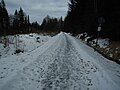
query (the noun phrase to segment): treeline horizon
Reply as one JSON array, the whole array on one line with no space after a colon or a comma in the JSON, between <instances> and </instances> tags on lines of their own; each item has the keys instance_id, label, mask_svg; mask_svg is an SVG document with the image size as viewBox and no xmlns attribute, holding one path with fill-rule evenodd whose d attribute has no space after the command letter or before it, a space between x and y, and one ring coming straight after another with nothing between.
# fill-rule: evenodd
<instances>
[{"instance_id":1,"label":"treeline horizon","mask_svg":"<svg viewBox=\"0 0 120 90\"><path fill-rule=\"evenodd\" d=\"M14 14L10 14L10 16L6 8L6 4L5 4L4 0L1 0L0 3L0 36L12 35L17 34L35 33L48 32L59 32L61 29L62 24L63 26L62 22L63 23L62 17L58 18L51 17L48 15L44 18L42 24L40 25L37 21L33 22L30 21L30 19L29 15L27 15L23 10L21 6L19 10L15 10Z\"/></svg>"},{"instance_id":2,"label":"treeline horizon","mask_svg":"<svg viewBox=\"0 0 120 90\"><path fill-rule=\"evenodd\" d=\"M86 0L69 0L68 7L68 11L66 16L64 20L62 17L62 16L59 18L50 17L48 14L43 20L41 24L40 25L37 21L33 22L30 22L30 17L24 12L22 8L18 9L20 10L15 10L15 12L13 15L9 15L7 11L6 6L4 0L1 0L0 5L0 36L3 36L13 34L19 34L34 33L53 32L61 32L59 31L69 32L75 35L86 32L90 36L96 38L98 34L97 28L98 30L98 26L102 27L101 31L100 32L99 37L104 38L109 38L112 40L116 41L120 41L120 3L117 1L119 0L108 2L104 0L92 0L94 1Z\"/></svg>"}]
</instances>

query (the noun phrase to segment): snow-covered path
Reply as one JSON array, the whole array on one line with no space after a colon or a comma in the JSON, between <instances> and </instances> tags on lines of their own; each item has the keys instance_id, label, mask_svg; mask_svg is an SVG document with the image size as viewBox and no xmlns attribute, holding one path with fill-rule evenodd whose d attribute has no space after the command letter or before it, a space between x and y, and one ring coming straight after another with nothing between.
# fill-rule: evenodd
<instances>
[{"instance_id":1,"label":"snow-covered path","mask_svg":"<svg viewBox=\"0 0 120 90\"><path fill-rule=\"evenodd\" d=\"M96 52L92 49L73 37L65 33L61 33L51 40L52 43L45 43L50 47L46 47L46 49L40 53L36 53L39 54L39 55L36 60L33 61L25 66L20 70L9 80L1 87L0 86L0 90L120 90L120 65L117 64L111 61L109 61ZM41 52L41 51L40 51L42 47L36 50L38 51L36 52Z\"/></svg>"}]
</instances>

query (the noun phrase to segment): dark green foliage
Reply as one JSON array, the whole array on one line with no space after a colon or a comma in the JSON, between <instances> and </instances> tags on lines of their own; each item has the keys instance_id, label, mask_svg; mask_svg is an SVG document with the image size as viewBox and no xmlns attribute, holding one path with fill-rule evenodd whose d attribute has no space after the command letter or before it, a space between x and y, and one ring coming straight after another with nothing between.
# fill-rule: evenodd
<instances>
[{"instance_id":1,"label":"dark green foliage","mask_svg":"<svg viewBox=\"0 0 120 90\"><path fill-rule=\"evenodd\" d=\"M39 32L40 30L40 26L37 21L35 23L34 21L31 25L32 27L32 31L30 32Z\"/></svg>"},{"instance_id":2,"label":"dark green foliage","mask_svg":"<svg viewBox=\"0 0 120 90\"><path fill-rule=\"evenodd\" d=\"M3 24L2 26L3 23L2 18L2 11L1 2L0 4L0 36L1 34Z\"/></svg>"},{"instance_id":3,"label":"dark green foliage","mask_svg":"<svg viewBox=\"0 0 120 90\"><path fill-rule=\"evenodd\" d=\"M43 20L42 24L41 25L41 30L44 32L57 32L62 30L63 26L63 22L62 17L60 19L54 18L49 17L51 16L46 16Z\"/></svg>"},{"instance_id":4,"label":"dark green foliage","mask_svg":"<svg viewBox=\"0 0 120 90\"><path fill-rule=\"evenodd\" d=\"M0 35L5 35L9 33L9 29L8 31L9 27L9 18L8 13L6 9L4 0L2 0L0 3Z\"/></svg>"},{"instance_id":5,"label":"dark green foliage","mask_svg":"<svg viewBox=\"0 0 120 90\"><path fill-rule=\"evenodd\" d=\"M33 32L37 32L37 29L39 28L34 28L33 30L33 28L36 24L36 23L31 24L30 21L29 15L26 15L22 8L18 9L20 10L15 10L15 11L14 15L8 15L8 14L4 0L2 0L0 3L0 36L3 36L4 34L4 36L12 34L21 34ZM39 27L40 27L38 23L37 24Z\"/></svg>"},{"instance_id":6,"label":"dark green foliage","mask_svg":"<svg viewBox=\"0 0 120 90\"><path fill-rule=\"evenodd\" d=\"M1 7L4 8L5 8L6 5L5 4L4 0L2 0L1 3Z\"/></svg>"},{"instance_id":7,"label":"dark green foliage","mask_svg":"<svg viewBox=\"0 0 120 90\"><path fill-rule=\"evenodd\" d=\"M16 10L14 14L14 15L9 16L8 14L4 0L2 0L0 3L0 36L4 36L3 35L5 36L11 34L26 33L28 33L29 29L28 31L29 24L30 26L30 21L26 19L28 19L28 18L23 11L21 7L19 11Z\"/></svg>"},{"instance_id":8,"label":"dark green foliage","mask_svg":"<svg viewBox=\"0 0 120 90\"><path fill-rule=\"evenodd\" d=\"M26 33L30 33L30 26L31 24L30 23L29 16L28 16L24 13L22 8L21 7L19 11L16 10L14 14L13 26L11 26L13 31L13 34L21 34L19 33L23 34Z\"/></svg>"},{"instance_id":9,"label":"dark green foliage","mask_svg":"<svg viewBox=\"0 0 120 90\"><path fill-rule=\"evenodd\" d=\"M119 0L113 0L109 2L105 0L70 0L69 5L68 3L69 7L68 12L66 18L65 17L64 27L64 31L69 32L75 33L75 34L79 33L86 32L90 35L96 36L97 34L97 27L99 26L98 19L98 18L103 17L105 19L105 23L102 24L102 31L100 32L100 36L103 37L107 37L113 40L119 40L120 42L120 31L119 33L120 26L119 28L120 24L120 5Z\"/></svg>"},{"instance_id":10,"label":"dark green foliage","mask_svg":"<svg viewBox=\"0 0 120 90\"><path fill-rule=\"evenodd\" d=\"M18 19L19 15L18 17L18 11L16 10L14 14L13 27L12 25L14 32L12 33L19 33L19 27L18 29L19 25L19 17Z\"/></svg>"},{"instance_id":11,"label":"dark green foliage","mask_svg":"<svg viewBox=\"0 0 120 90\"><path fill-rule=\"evenodd\" d=\"M33 33L40 33L41 31L44 32L54 32L59 31L63 29L63 23L62 16L60 19L54 18L52 18L48 16L44 19L41 25L39 25L37 21L32 23L30 23L30 19L28 14L27 16L21 7L19 10L15 10L15 11L14 15L8 15L8 13L5 6L6 6L4 0L1 0L0 5L0 36L1 36L5 35L4 36L12 34L18 34Z\"/></svg>"},{"instance_id":12,"label":"dark green foliage","mask_svg":"<svg viewBox=\"0 0 120 90\"><path fill-rule=\"evenodd\" d=\"M96 34L95 29L96 31L96 27L95 24L96 18L94 8L94 2L93 4L91 0L70 0L69 6L69 10L67 16L65 20L65 27L66 31L68 26L69 28L70 28L72 33L78 33L87 32L91 34ZM68 24L70 25L67 26L67 24ZM93 27L95 28L92 28Z\"/></svg>"}]
</instances>

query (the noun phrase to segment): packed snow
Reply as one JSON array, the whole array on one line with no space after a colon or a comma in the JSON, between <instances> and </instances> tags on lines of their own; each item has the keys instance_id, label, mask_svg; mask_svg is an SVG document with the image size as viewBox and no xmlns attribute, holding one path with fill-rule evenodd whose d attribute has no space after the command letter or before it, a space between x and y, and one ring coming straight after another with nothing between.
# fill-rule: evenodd
<instances>
[{"instance_id":1,"label":"packed snow","mask_svg":"<svg viewBox=\"0 0 120 90\"><path fill-rule=\"evenodd\" d=\"M94 50L83 43L79 40L73 37L66 33L61 32L57 35L48 40L48 41L39 47L36 48L32 51L24 53L20 55L15 55L0 59L0 90L120 90L120 65L116 64L116 63L105 58Z\"/></svg>"}]
</instances>

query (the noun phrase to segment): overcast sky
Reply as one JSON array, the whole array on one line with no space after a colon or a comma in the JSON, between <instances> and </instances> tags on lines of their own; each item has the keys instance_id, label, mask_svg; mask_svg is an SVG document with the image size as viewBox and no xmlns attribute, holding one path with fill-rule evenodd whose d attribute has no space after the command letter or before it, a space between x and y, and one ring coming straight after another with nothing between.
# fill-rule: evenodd
<instances>
[{"instance_id":1,"label":"overcast sky","mask_svg":"<svg viewBox=\"0 0 120 90\"><path fill-rule=\"evenodd\" d=\"M70 0L4 0L6 4L7 9L9 13L10 14L14 14L15 10L20 8L21 7L22 7L25 13L31 16L30 17L30 18L32 22L34 21L38 21L41 25L41 23L44 17L48 15L54 17L58 17L63 16L63 18L66 14L68 9L68 1Z\"/></svg>"}]
</instances>

